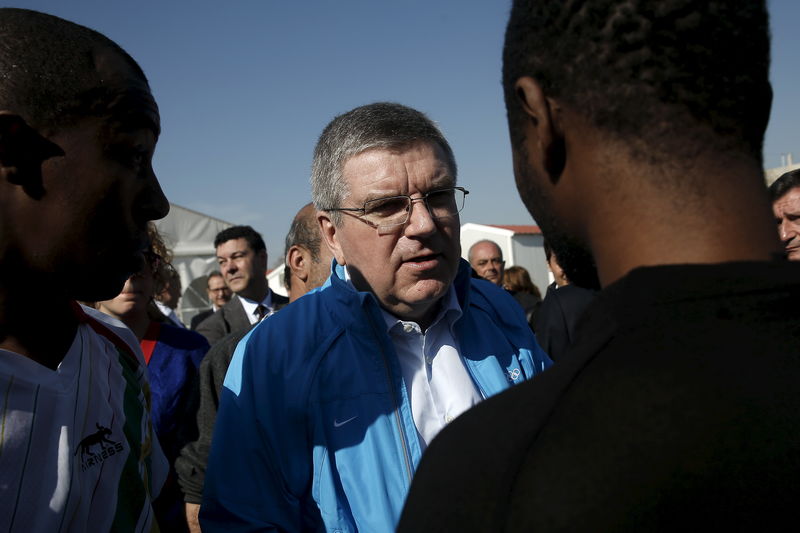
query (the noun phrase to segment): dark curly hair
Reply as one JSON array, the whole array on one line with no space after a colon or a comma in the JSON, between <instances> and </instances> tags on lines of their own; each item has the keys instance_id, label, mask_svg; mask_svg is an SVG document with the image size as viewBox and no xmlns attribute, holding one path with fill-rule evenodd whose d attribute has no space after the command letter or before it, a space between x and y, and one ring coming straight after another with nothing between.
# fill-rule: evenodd
<instances>
[{"instance_id":1,"label":"dark curly hair","mask_svg":"<svg viewBox=\"0 0 800 533\"><path fill-rule=\"evenodd\" d=\"M565 103L588 118L594 126L624 141L633 155L654 157L690 155L704 145L718 150L743 152L761 162L763 137L769 115L772 91L768 80L770 43L767 12L764 0L515 0L507 28L503 58L503 82L513 145L519 147L524 115L515 96L514 84L519 77L530 76L538 81L546 94Z\"/></svg>"}]
</instances>

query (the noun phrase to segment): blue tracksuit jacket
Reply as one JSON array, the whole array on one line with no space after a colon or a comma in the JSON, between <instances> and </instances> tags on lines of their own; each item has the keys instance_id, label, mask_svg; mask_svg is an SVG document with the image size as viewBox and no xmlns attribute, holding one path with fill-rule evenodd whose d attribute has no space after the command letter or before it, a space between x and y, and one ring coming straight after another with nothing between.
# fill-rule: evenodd
<instances>
[{"instance_id":1,"label":"blue tracksuit jacket","mask_svg":"<svg viewBox=\"0 0 800 533\"><path fill-rule=\"evenodd\" d=\"M396 355L374 295L356 291L344 281L343 269L334 263L332 275L324 287L301 298L257 326L237 347L223 389L205 483L201 515L202 531L311 531L380 533L394 531L421 452L407 392ZM465 365L484 399L543 371L551 362L537 344L520 307L507 292L485 281L471 279L469 265L462 260L454 285L463 313L454 327Z\"/></svg>"}]
</instances>

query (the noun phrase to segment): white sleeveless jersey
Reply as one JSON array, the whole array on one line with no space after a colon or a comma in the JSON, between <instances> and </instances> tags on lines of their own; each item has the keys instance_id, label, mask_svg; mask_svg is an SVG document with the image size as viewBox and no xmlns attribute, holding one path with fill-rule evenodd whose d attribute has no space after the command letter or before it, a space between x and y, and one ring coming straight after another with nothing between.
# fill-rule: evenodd
<instances>
[{"instance_id":1,"label":"white sleeveless jersey","mask_svg":"<svg viewBox=\"0 0 800 533\"><path fill-rule=\"evenodd\" d=\"M92 310L75 307L82 320L72 345L56 371L52 370L16 353L0 350L0 532L158 531L151 503L166 478L168 466L151 426L149 411L150 393L140 349L132 334L118 322Z\"/></svg>"}]
</instances>

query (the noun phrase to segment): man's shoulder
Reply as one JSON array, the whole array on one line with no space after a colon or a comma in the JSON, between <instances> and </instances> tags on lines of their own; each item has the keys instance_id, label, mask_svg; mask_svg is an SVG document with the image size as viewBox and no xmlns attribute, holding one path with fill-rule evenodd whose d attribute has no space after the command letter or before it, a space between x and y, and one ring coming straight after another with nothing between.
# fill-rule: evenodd
<instances>
[{"instance_id":1,"label":"man's shoulder","mask_svg":"<svg viewBox=\"0 0 800 533\"><path fill-rule=\"evenodd\" d=\"M243 307L240 298L234 294L230 301L209 316L197 325L197 331L202 334L206 331L224 328L226 323L230 323L231 319L234 319L240 315L246 320Z\"/></svg>"},{"instance_id":2,"label":"man's shoulder","mask_svg":"<svg viewBox=\"0 0 800 533\"><path fill-rule=\"evenodd\" d=\"M273 306L276 310L285 307L289 302L289 298L280 294L276 293L275 291L271 291L272 295L272 300Z\"/></svg>"},{"instance_id":3,"label":"man's shoulder","mask_svg":"<svg viewBox=\"0 0 800 533\"><path fill-rule=\"evenodd\" d=\"M307 358L329 346L331 338L336 336L348 327L348 323L358 318L353 313L354 309L338 303L326 289L307 294L262 321L243 336L239 345L244 354L253 354L251 361L256 364L285 365L295 366L305 364ZM261 357L263 353L269 353L269 358Z\"/></svg>"},{"instance_id":4,"label":"man's shoulder","mask_svg":"<svg viewBox=\"0 0 800 533\"><path fill-rule=\"evenodd\" d=\"M468 285L469 295L468 300L470 308L479 310L492 320L498 326L504 329L519 329L529 334L530 330L521 307L510 293L504 289L488 281L481 279L471 278Z\"/></svg>"},{"instance_id":5,"label":"man's shoulder","mask_svg":"<svg viewBox=\"0 0 800 533\"><path fill-rule=\"evenodd\" d=\"M139 361L143 363L143 359L139 343L132 331L120 321L108 315L89 307L81 305L82 310L92 319L101 324L101 329L92 328L93 333L110 341L118 345L118 341L122 341L129 351L138 357ZM111 337L106 333L111 332Z\"/></svg>"},{"instance_id":6,"label":"man's shoulder","mask_svg":"<svg viewBox=\"0 0 800 533\"><path fill-rule=\"evenodd\" d=\"M197 326L201 323L207 318L211 316L215 312L212 308L205 311L202 311L193 317L191 321L190 327L193 331L197 329Z\"/></svg>"}]
</instances>

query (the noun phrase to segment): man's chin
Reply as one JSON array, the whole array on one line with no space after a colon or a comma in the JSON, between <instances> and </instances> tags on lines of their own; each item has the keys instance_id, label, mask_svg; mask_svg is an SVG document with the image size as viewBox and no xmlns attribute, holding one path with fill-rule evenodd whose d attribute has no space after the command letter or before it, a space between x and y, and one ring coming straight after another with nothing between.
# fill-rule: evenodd
<instances>
[{"instance_id":1,"label":"man's chin","mask_svg":"<svg viewBox=\"0 0 800 533\"><path fill-rule=\"evenodd\" d=\"M96 302L114 299L122 290L129 275L114 277L106 275L86 279L76 287L74 287L73 298L81 301Z\"/></svg>"}]
</instances>

